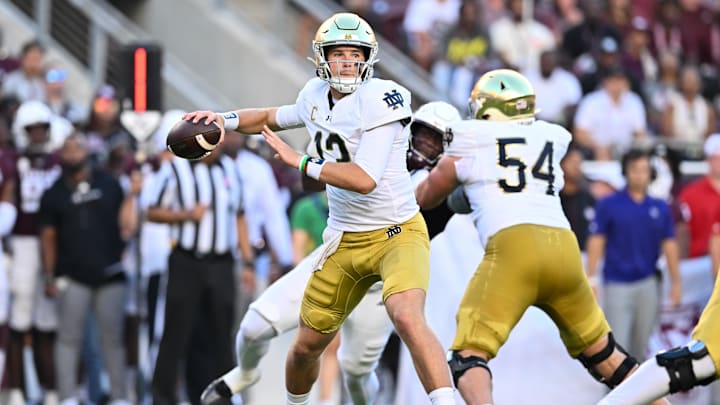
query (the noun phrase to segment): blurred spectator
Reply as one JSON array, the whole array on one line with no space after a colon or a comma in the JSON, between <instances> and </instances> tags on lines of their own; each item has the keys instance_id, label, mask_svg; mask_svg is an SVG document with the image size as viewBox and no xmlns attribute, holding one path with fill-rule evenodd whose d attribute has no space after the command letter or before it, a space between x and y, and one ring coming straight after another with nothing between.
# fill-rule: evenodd
<instances>
[{"instance_id":1,"label":"blurred spectator","mask_svg":"<svg viewBox=\"0 0 720 405\"><path fill-rule=\"evenodd\" d=\"M8 354L7 372L10 392L8 403L12 405L25 403L23 396L24 365L23 356L25 343L32 334L33 354L38 379L44 391L44 403L57 403L54 348L55 344L55 332L58 325L56 301L45 294L41 277L42 271L38 222L38 212L43 194L56 180L60 174L60 165L50 146L51 113L45 105L38 101L30 101L23 104L18 110L15 122L17 139L23 141L13 164L16 178L15 199L18 215L10 240L10 245L13 256L10 281L12 296L10 322L11 333Z\"/></svg>"},{"instance_id":2,"label":"blurred spectator","mask_svg":"<svg viewBox=\"0 0 720 405\"><path fill-rule=\"evenodd\" d=\"M608 0L607 5L607 22L619 33L621 38L625 38L631 29L631 22L632 18L631 11L631 1L627 0Z\"/></svg>"},{"instance_id":3,"label":"blurred spectator","mask_svg":"<svg viewBox=\"0 0 720 405\"><path fill-rule=\"evenodd\" d=\"M441 58L434 64L432 72L434 84L456 106L466 107L468 94L475 80L483 70L487 68L491 52L489 36L486 30L480 21L481 8L478 0L463 0L460 9L460 17L458 23L451 29L441 45Z\"/></svg>"},{"instance_id":4,"label":"blurred spectator","mask_svg":"<svg viewBox=\"0 0 720 405\"><path fill-rule=\"evenodd\" d=\"M6 350L8 346L9 333L8 322L9 315L10 293L8 275L6 264L5 250L3 244L4 238L12 231L17 215L17 210L14 204L14 197L15 177L13 164L14 160L9 151L0 149L0 358L4 360L0 364L0 380L5 373L5 366Z\"/></svg>"},{"instance_id":5,"label":"blurred spectator","mask_svg":"<svg viewBox=\"0 0 720 405\"><path fill-rule=\"evenodd\" d=\"M651 44L651 48L656 56L658 56L665 52L669 52L679 57L683 55L682 45L683 43L682 34L679 23L680 19L681 11L677 0L660 0L657 5L657 14L652 29Z\"/></svg>"},{"instance_id":6,"label":"blurred spectator","mask_svg":"<svg viewBox=\"0 0 720 405\"><path fill-rule=\"evenodd\" d=\"M539 66L539 53L555 47L555 38L549 29L524 10L524 0L507 0L509 14L490 25L490 36L493 49L504 64L518 70L535 69Z\"/></svg>"},{"instance_id":7,"label":"blurred spectator","mask_svg":"<svg viewBox=\"0 0 720 405\"><path fill-rule=\"evenodd\" d=\"M538 118L563 125L567 125L574 112L575 108L582 96L581 85L575 76L558 65L558 53L552 49L541 53L539 69L530 69L523 73L529 79L535 89L536 99L536 108L539 109Z\"/></svg>"},{"instance_id":8,"label":"blurred spectator","mask_svg":"<svg viewBox=\"0 0 720 405\"><path fill-rule=\"evenodd\" d=\"M45 89L46 97L44 101L51 109L55 115L62 117L66 119L76 126L86 123L87 119L87 107L69 98L65 90L65 86L68 74L67 70L57 65L52 65L46 70L45 77Z\"/></svg>"},{"instance_id":9,"label":"blurred spectator","mask_svg":"<svg viewBox=\"0 0 720 405\"><path fill-rule=\"evenodd\" d=\"M294 263L297 264L313 250L323 242L322 237L323 232L327 224L328 210L328 202L325 192L315 192L297 200L292 207L290 217L292 232Z\"/></svg>"},{"instance_id":10,"label":"blurred spectator","mask_svg":"<svg viewBox=\"0 0 720 405\"><path fill-rule=\"evenodd\" d=\"M610 37L614 39L617 44L620 40L620 36L618 32L604 21L604 5L602 0L581 0L581 9L585 16L584 20L565 31L562 42L562 49L570 58L574 60L585 54L591 54L600 48L600 43L603 38Z\"/></svg>"},{"instance_id":11,"label":"blurred spectator","mask_svg":"<svg viewBox=\"0 0 720 405\"><path fill-rule=\"evenodd\" d=\"M9 126L5 117L0 113L0 154L1 156L4 152L7 156L11 151L14 151L14 142L13 144Z\"/></svg>"},{"instance_id":12,"label":"blurred spectator","mask_svg":"<svg viewBox=\"0 0 720 405\"><path fill-rule=\"evenodd\" d=\"M618 44L612 37L607 37L602 40L598 51L592 55L583 55L577 62L574 68L579 74L579 78L584 96L594 91L598 90L606 75L620 66L620 56Z\"/></svg>"},{"instance_id":13,"label":"blurred spectator","mask_svg":"<svg viewBox=\"0 0 720 405\"><path fill-rule=\"evenodd\" d=\"M535 3L534 12L537 20L549 28L553 33L557 44L561 44L564 31L577 24L583 20L583 16L582 12L578 6L577 0L548 0L544 1L539 1Z\"/></svg>"},{"instance_id":14,"label":"blurred spectator","mask_svg":"<svg viewBox=\"0 0 720 405\"><path fill-rule=\"evenodd\" d=\"M701 80L698 70L693 66L685 66L681 71L678 91L671 93L662 118L662 132L665 137L676 141L699 144L715 130L715 115L712 105L702 97Z\"/></svg>"},{"instance_id":15,"label":"blurred spectator","mask_svg":"<svg viewBox=\"0 0 720 405\"><path fill-rule=\"evenodd\" d=\"M432 65L438 56L437 53L441 42L451 26L455 25L459 18L460 0L410 0L406 12L403 24L407 37L409 51L416 63L427 71L431 69Z\"/></svg>"},{"instance_id":16,"label":"blurred spectator","mask_svg":"<svg viewBox=\"0 0 720 405\"><path fill-rule=\"evenodd\" d=\"M709 251L711 258L713 277L717 278L720 271L720 211L718 211L718 214L713 222L712 227L709 247Z\"/></svg>"},{"instance_id":17,"label":"blurred spectator","mask_svg":"<svg viewBox=\"0 0 720 405\"><path fill-rule=\"evenodd\" d=\"M4 38L4 33L2 27L0 27L0 83L2 82L7 74L19 68L20 64L19 60L9 51L5 45Z\"/></svg>"},{"instance_id":18,"label":"blurred spectator","mask_svg":"<svg viewBox=\"0 0 720 405\"><path fill-rule=\"evenodd\" d=\"M648 112L648 119L651 130L655 133L662 133L661 124L665 111L670 100L676 93L679 72L679 61L677 55L667 51L660 54L658 58L659 67L659 71L657 80L646 81L644 90L646 95L645 99Z\"/></svg>"},{"instance_id":19,"label":"blurred spectator","mask_svg":"<svg viewBox=\"0 0 720 405\"><path fill-rule=\"evenodd\" d=\"M271 165L262 157L246 148L246 135L228 136L225 147L226 152L237 164L242 182L245 212L247 220L247 231L250 242L255 251L256 258L270 252L278 262L279 269L271 268L270 281L274 280L292 268L293 262L293 254L290 225L286 209L274 174Z\"/></svg>"},{"instance_id":20,"label":"blurred spectator","mask_svg":"<svg viewBox=\"0 0 720 405\"><path fill-rule=\"evenodd\" d=\"M678 198L679 208L682 220L677 225L682 257L695 258L708 255L708 245L712 222L720 209L720 134L714 134L705 139L704 150L709 169L707 175L687 185L681 192Z\"/></svg>"},{"instance_id":21,"label":"blurred spectator","mask_svg":"<svg viewBox=\"0 0 720 405\"><path fill-rule=\"evenodd\" d=\"M596 160L611 160L614 152L623 153L629 149L633 142L646 136L646 120L645 109L639 96L629 90L629 83L623 71L618 68L609 73L604 79L602 89L598 90L587 95L580 101L574 123L574 140L581 146L589 150Z\"/></svg>"},{"instance_id":22,"label":"blurred spectator","mask_svg":"<svg viewBox=\"0 0 720 405\"><path fill-rule=\"evenodd\" d=\"M137 213L135 198L141 188L140 177L134 180L126 197L119 182L107 174L90 166L86 141L83 135L75 134L66 139L60 152L62 175L43 196L39 216L47 295L58 296L58 313L59 323L57 341L56 366L59 396L62 401L76 401L76 382L80 349L84 334L86 318L91 310L96 318L101 350L110 381L110 404L120 404L127 400L125 373L126 352L123 342L123 321L126 286L121 260L124 243L134 232L137 226Z\"/></svg>"},{"instance_id":23,"label":"blurred spectator","mask_svg":"<svg viewBox=\"0 0 720 405\"><path fill-rule=\"evenodd\" d=\"M134 149L135 145L135 140L120 124L119 118L120 110L120 105L116 98L116 93L114 88L109 85L104 85L99 89L94 98L92 104L88 124L85 130L88 140L88 146L90 150L91 161L96 164L106 165L110 157L110 153L113 148L121 145L125 145L130 149Z\"/></svg>"},{"instance_id":24,"label":"blurred spectator","mask_svg":"<svg viewBox=\"0 0 720 405\"><path fill-rule=\"evenodd\" d=\"M245 264L244 280L253 284L253 255L246 233L241 182L236 164L218 147L206 159L191 162L177 157L163 164L152 189L148 191L148 200L151 204L147 210L147 220L172 224L177 241L169 257L163 332L157 357L152 384L153 404L176 404L178 373L181 358L185 358L187 366L185 378L188 397L193 404L198 404L201 392L214 378L232 368L232 333L235 303L235 289L234 260L239 245ZM201 335L208 344L203 347L191 346L197 340L193 335ZM252 285L245 285L245 289L253 289ZM206 330L198 330L197 326L203 326Z\"/></svg>"},{"instance_id":25,"label":"blurred spectator","mask_svg":"<svg viewBox=\"0 0 720 405\"><path fill-rule=\"evenodd\" d=\"M8 127L9 128L13 128L13 124L16 112L20 105L20 103L17 97L13 95L3 96L0 100L0 118L4 119ZM16 146L12 137L9 142L14 146Z\"/></svg>"},{"instance_id":26,"label":"blurred spectator","mask_svg":"<svg viewBox=\"0 0 720 405\"><path fill-rule=\"evenodd\" d=\"M714 19L712 12L701 4L701 0L680 0L680 6L682 11L679 20L679 26L681 34L681 38L682 52L684 56L684 61L696 64L713 63L713 59L711 41L711 29Z\"/></svg>"},{"instance_id":27,"label":"blurred spectator","mask_svg":"<svg viewBox=\"0 0 720 405\"><path fill-rule=\"evenodd\" d=\"M655 81L657 77L657 64L650 51L648 45L648 33L649 25L647 21L640 17L633 18L624 41L623 51L621 55L620 62L630 78L633 91L644 98L644 91L642 84L646 82Z\"/></svg>"},{"instance_id":28,"label":"blurred spectator","mask_svg":"<svg viewBox=\"0 0 720 405\"><path fill-rule=\"evenodd\" d=\"M505 4L506 0L481 0L481 12L482 10L481 22L483 26L488 27L501 18L505 15L506 11Z\"/></svg>"},{"instance_id":29,"label":"blurred spectator","mask_svg":"<svg viewBox=\"0 0 720 405\"><path fill-rule=\"evenodd\" d=\"M561 163L561 167L563 171L565 184L563 188L560 192L560 197L563 210L577 239L581 251L585 252L586 240L588 236L589 224L594 219L595 213L595 200L590 191L588 186L588 182L582 171L583 155L581 150L571 147L567 152Z\"/></svg>"},{"instance_id":30,"label":"blurred spectator","mask_svg":"<svg viewBox=\"0 0 720 405\"><path fill-rule=\"evenodd\" d=\"M43 65L45 53L45 49L39 41L32 41L23 45L20 58L20 68L10 73L3 79L2 86L2 91L4 96L11 95L16 95L21 102L33 100L45 101L45 84L43 74Z\"/></svg>"},{"instance_id":31,"label":"blurred spectator","mask_svg":"<svg viewBox=\"0 0 720 405\"><path fill-rule=\"evenodd\" d=\"M626 188L598 202L595 218L590 227L591 234L587 242L587 265L588 277L596 283L600 259L605 258L602 270L604 284L603 293L604 311L617 342L628 350L629 354L638 359L646 359L650 335L656 325L659 313L661 284L656 264L661 252L665 255L671 279L670 300L675 307L681 303L682 290L680 282L678 249L670 208L664 201L647 196L648 186L654 176L649 156L643 152L632 150L622 157L622 170L627 182Z\"/></svg>"}]
</instances>

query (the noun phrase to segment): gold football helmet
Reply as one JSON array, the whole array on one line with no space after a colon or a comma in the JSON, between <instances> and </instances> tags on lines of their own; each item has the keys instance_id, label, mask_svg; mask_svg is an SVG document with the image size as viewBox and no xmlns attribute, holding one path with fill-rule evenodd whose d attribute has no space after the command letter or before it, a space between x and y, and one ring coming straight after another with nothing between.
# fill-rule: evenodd
<instances>
[{"instance_id":1,"label":"gold football helmet","mask_svg":"<svg viewBox=\"0 0 720 405\"><path fill-rule=\"evenodd\" d=\"M481 76L475 84L471 92L468 109L470 118L482 120L507 121L522 120L534 118L536 113L535 104L535 94L534 89L528 79L516 71L508 69L496 69L488 72Z\"/></svg>"},{"instance_id":2,"label":"gold football helmet","mask_svg":"<svg viewBox=\"0 0 720 405\"><path fill-rule=\"evenodd\" d=\"M331 87L342 93L353 93L361 83L371 78L373 74L373 66L377 61L378 45L373 30L367 22L355 14L351 13L338 13L327 19L318 29L312 45L317 76L329 83ZM332 77L329 65L326 59L326 51L329 47L342 45L359 47L364 51L366 61L357 63L358 70L355 78Z\"/></svg>"}]
</instances>

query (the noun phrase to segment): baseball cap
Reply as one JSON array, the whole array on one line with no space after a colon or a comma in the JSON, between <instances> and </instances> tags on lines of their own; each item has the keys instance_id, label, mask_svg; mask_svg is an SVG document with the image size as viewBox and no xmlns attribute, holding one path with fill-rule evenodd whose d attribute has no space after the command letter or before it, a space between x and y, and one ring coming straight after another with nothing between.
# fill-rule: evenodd
<instances>
[{"instance_id":1,"label":"baseball cap","mask_svg":"<svg viewBox=\"0 0 720 405\"><path fill-rule=\"evenodd\" d=\"M603 38L600 43L600 50L605 53L614 53L618 51L618 46L617 41L613 38L608 36Z\"/></svg>"},{"instance_id":2,"label":"baseball cap","mask_svg":"<svg viewBox=\"0 0 720 405\"><path fill-rule=\"evenodd\" d=\"M714 133L707 138L704 144L704 152L706 157L714 155L720 154L720 133Z\"/></svg>"}]
</instances>

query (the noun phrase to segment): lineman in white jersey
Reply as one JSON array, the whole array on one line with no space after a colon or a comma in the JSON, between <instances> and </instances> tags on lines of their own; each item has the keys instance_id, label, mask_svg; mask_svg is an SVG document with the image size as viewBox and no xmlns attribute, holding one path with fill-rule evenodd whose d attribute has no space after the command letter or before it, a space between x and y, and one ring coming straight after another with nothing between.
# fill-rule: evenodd
<instances>
[{"instance_id":1,"label":"lineman in white jersey","mask_svg":"<svg viewBox=\"0 0 720 405\"><path fill-rule=\"evenodd\" d=\"M327 184L329 216L323 247L315 263L301 303L300 325L286 363L287 404L308 404L310 390L318 375L319 357L345 319L375 281L383 281L383 297L388 314L398 334L410 349L419 376L433 404L454 404L453 391L440 343L424 319L424 304L429 276L429 241L426 227L414 198L411 180L405 166L405 155L408 139L403 127L410 119L410 93L396 82L374 79L372 75L378 48L372 28L356 14L340 13L331 17L320 26L313 42L317 78L311 79L301 91L295 104L277 108L247 109L220 114L207 111L189 113L185 118L208 123L214 120L223 128L229 128L242 133L262 133L284 163L297 168L306 175ZM298 126L306 126L319 158L301 156L279 138L274 131Z\"/></svg>"},{"instance_id":2,"label":"lineman in white jersey","mask_svg":"<svg viewBox=\"0 0 720 405\"><path fill-rule=\"evenodd\" d=\"M267 351L271 339L297 327L303 291L298 286L307 284L313 269L313 265L323 248L321 245L286 275L268 287L250 306L242 321L236 339L237 367L211 383L201 397L203 404L208 405L239 392L259 381L258 364ZM353 405L373 404L378 393L379 383L374 372L392 328L382 303L382 283L375 283L341 327L341 341L338 357L344 380ZM436 164L443 151L442 137L449 122L460 119L460 115L454 107L444 102L431 102L420 107L405 130L412 130L407 155L407 167L415 172L424 171Z\"/></svg>"},{"instance_id":3,"label":"lineman in white jersey","mask_svg":"<svg viewBox=\"0 0 720 405\"><path fill-rule=\"evenodd\" d=\"M512 70L501 69L488 72L475 83L470 99L470 120L450 124L448 136L450 143L443 158L416 190L418 201L423 208L435 206L459 185L464 185L474 221L486 253L468 286L457 314L458 327L448 360L455 384L468 404L492 404L490 367L486 363L495 356L526 309L532 304L545 311L559 328L561 337L570 355L579 359L594 377L611 387L620 383L638 364L614 342L606 320L593 295L583 269L577 242L562 211L558 194L563 185L563 175L559 164L572 137L563 127L535 120L535 94L527 78Z\"/></svg>"}]
</instances>

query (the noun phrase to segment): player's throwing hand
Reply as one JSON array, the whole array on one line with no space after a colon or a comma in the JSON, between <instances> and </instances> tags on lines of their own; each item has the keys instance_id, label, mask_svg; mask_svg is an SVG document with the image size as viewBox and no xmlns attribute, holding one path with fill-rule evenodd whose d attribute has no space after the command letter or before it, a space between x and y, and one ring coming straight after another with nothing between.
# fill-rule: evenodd
<instances>
[{"instance_id":1,"label":"player's throwing hand","mask_svg":"<svg viewBox=\"0 0 720 405\"><path fill-rule=\"evenodd\" d=\"M294 150L286 143L273 131L266 125L262 129L262 134L265 138L269 146L276 151L275 158L281 160L289 166L297 168L300 161L301 155Z\"/></svg>"}]
</instances>

